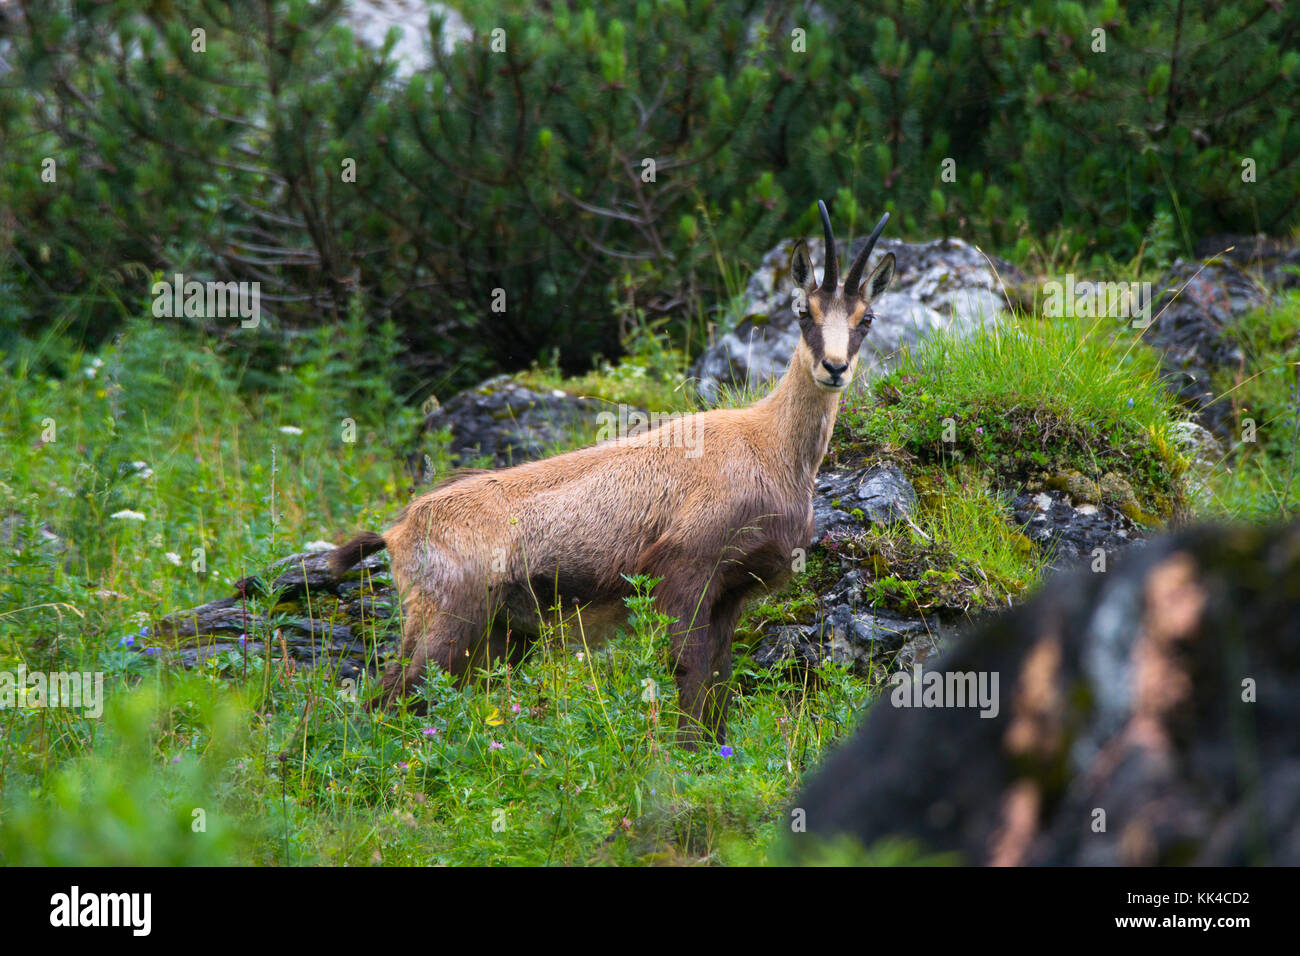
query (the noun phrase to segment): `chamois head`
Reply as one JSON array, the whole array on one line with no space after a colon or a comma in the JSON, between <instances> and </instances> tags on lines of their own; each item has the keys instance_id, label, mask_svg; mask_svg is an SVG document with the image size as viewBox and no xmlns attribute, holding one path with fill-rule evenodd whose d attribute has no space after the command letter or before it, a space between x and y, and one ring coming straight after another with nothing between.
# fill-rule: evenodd
<instances>
[{"instance_id":1,"label":"chamois head","mask_svg":"<svg viewBox=\"0 0 1300 956\"><path fill-rule=\"evenodd\" d=\"M802 309L796 308L801 328L801 342L793 360L806 368L817 386L828 391L841 391L849 385L855 370L860 346L874 316L870 304L887 289L895 270L895 257L891 252L879 262L865 281L860 280L870 254L889 218L888 212L883 215L850 268L842 285L838 280L838 266L834 238L826 205L820 199L818 204L825 233L825 265L821 286L815 285L812 266L805 241L800 239L793 250L791 269L802 299Z\"/></svg>"}]
</instances>

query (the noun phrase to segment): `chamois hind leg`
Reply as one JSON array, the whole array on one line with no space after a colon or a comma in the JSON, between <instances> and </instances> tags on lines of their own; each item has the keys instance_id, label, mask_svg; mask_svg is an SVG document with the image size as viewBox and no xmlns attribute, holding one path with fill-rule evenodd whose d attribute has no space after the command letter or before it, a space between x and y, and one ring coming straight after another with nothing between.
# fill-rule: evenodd
<instances>
[{"instance_id":1,"label":"chamois hind leg","mask_svg":"<svg viewBox=\"0 0 1300 956\"><path fill-rule=\"evenodd\" d=\"M484 642L487 623L486 609L482 615L463 616L436 609L428 599L417 597L408 601L404 610L405 616L402 647L400 657L388 665L383 678L379 706L387 710L418 687L430 666L438 666L459 678L467 677L479 646Z\"/></svg>"}]
</instances>

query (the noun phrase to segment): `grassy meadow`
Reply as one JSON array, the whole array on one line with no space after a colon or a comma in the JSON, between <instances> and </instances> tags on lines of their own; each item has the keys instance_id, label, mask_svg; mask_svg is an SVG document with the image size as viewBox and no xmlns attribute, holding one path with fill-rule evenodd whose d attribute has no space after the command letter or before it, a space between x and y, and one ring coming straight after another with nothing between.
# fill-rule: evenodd
<instances>
[{"instance_id":1,"label":"grassy meadow","mask_svg":"<svg viewBox=\"0 0 1300 956\"><path fill-rule=\"evenodd\" d=\"M0 862L7 864L742 864L780 861L791 828L790 801L823 754L856 725L887 672L863 676L831 663L802 678L757 668L748 653L763 623L808 620L817 594L855 563L874 567L873 598L902 611L940 606L980 611L1017 602L1039 582L1047 557L1012 526L1005 493L1044 478L1087 482L1149 529L1194 517L1263 520L1295 516L1300 499L1295 450L1298 295L1245 320L1238 330L1250 367L1217 385L1258 428L1258 442L1244 443L1193 487L1171 429L1183 415L1157 382L1155 353L1115 324L1019 317L992 336L957 342L940 336L908 356L896 372L846 397L831 453L845 467L879 459L901 463L921 496L915 523L814 552L791 585L754 603L741 625L728 746L687 753L673 745L674 691L652 582L641 581L625 630L606 648L582 648L579 634L548 643L516 670L499 666L465 690L434 674L425 690L430 715L368 713L327 667L295 668L278 653L232 652L187 670L145 628L160 615L230 594L233 582L292 552L384 525L417 490L405 458L418 443L419 413L389 386L384 365L399 351L392 334L377 343L358 321L307 337L276 377L251 373L233 343L216 347L185 325L138 316L97 352L61 352L56 333L0 364L0 670L103 672L106 702L102 719L51 706L0 710ZM627 358L574 381L543 365L521 375L526 382L662 410L689 407L683 354L648 335ZM871 847L869 862L917 862L907 847ZM449 467L435 440L425 442L436 471ZM388 639L379 624L366 640ZM941 440L949 419L957 440Z\"/></svg>"}]
</instances>

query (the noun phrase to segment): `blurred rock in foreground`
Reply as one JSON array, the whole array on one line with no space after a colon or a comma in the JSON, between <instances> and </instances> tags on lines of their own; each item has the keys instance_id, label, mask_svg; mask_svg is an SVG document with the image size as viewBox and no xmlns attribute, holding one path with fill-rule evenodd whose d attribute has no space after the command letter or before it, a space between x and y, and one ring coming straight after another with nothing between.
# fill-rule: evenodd
<instances>
[{"instance_id":1,"label":"blurred rock in foreground","mask_svg":"<svg viewBox=\"0 0 1300 956\"><path fill-rule=\"evenodd\" d=\"M1300 865L1300 527L1300 523L1271 529L1196 527L1149 542L1105 574L1081 570L1056 578L1023 607L987 621L926 667L924 674L983 674L997 704L996 716L981 717L979 707L896 705L913 686L887 687L856 734L829 759L795 804L805 812L808 834L791 837L795 854L805 838L850 835L867 847L888 836L914 841L924 853L956 853L967 863L999 865Z\"/></svg>"}]
</instances>

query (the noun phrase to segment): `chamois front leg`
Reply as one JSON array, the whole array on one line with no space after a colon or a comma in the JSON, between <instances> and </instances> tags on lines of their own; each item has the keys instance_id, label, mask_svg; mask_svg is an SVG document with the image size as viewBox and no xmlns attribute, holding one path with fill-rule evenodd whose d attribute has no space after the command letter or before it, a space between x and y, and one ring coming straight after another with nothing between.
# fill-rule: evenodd
<instances>
[{"instance_id":1,"label":"chamois front leg","mask_svg":"<svg viewBox=\"0 0 1300 956\"><path fill-rule=\"evenodd\" d=\"M744 604L744 592L737 592L721 596L713 605L706 643L709 653L708 678L705 686L704 707L701 716L701 723L721 746L726 740L727 716L732 693L731 685L732 667L732 644L735 628Z\"/></svg>"},{"instance_id":2,"label":"chamois front leg","mask_svg":"<svg viewBox=\"0 0 1300 956\"><path fill-rule=\"evenodd\" d=\"M708 722L715 712L709 705L711 690L709 659L707 644L707 625L673 632L671 650L674 675L677 686L680 711L677 736L679 745L688 750L697 750L702 742L706 744L720 732L720 728Z\"/></svg>"},{"instance_id":3,"label":"chamois front leg","mask_svg":"<svg viewBox=\"0 0 1300 956\"><path fill-rule=\"evenodd\" d=\"M739 601L716 598L713 583L706 585L702 593L697 579L685 588L659 586L660 601L666 612L675 614L676 620L670 625L671 645L671 661L678 690L680 715L677 742L686 749L695 750L702 744L724 742L731 667L731 639L739 606Z\"/></svg>"}]
</instances>

